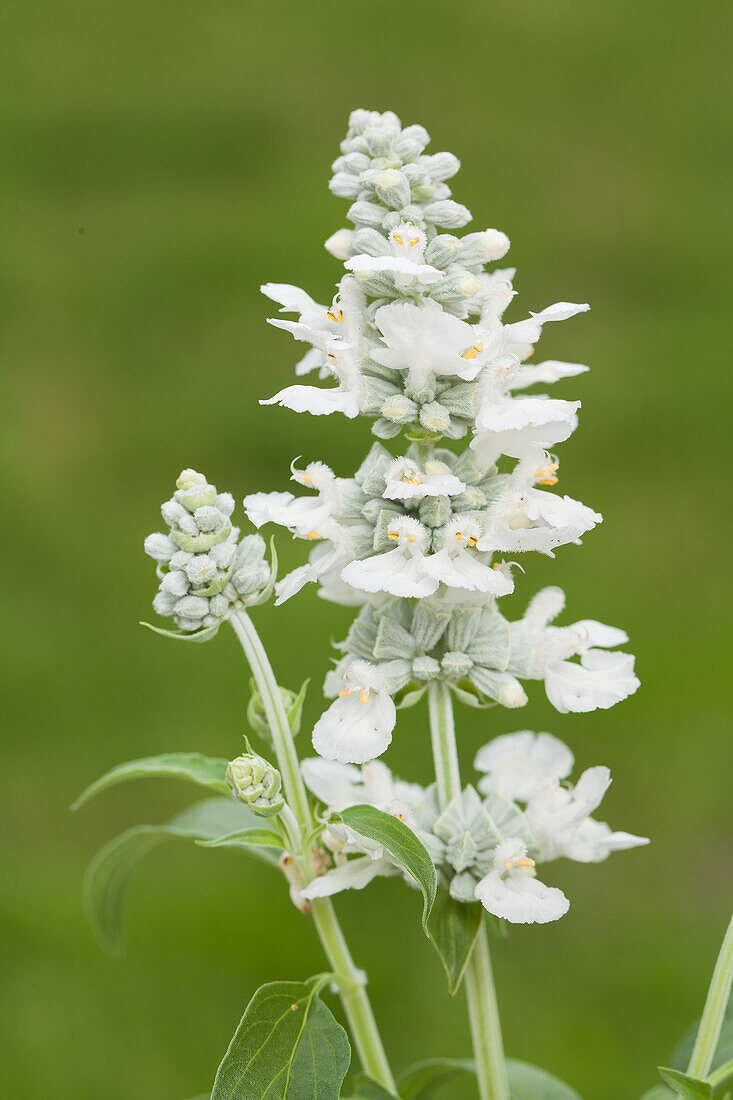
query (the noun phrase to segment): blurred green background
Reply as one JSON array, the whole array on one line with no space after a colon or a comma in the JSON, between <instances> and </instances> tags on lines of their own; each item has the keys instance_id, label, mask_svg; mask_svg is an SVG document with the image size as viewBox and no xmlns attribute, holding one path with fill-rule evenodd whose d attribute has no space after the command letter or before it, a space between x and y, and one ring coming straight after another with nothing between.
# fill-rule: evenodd
<instances>
[{"instance_id":1,"label":"blurred green background","mask_svg":"<svg viewBox=\"0 0 733 1100\"><path fill-rule=\"evenodd\" d=\"M251 992L266 979L303 977L323 967L314 933L269 871L233 854L171 844L153 855L133 884L127 953L121 961L107 958L92 941L80 903L81 873L96 847L132 822L162 820L192 799L185 786L149 784L115 790L75 817L66 808L85 783L122 759L174 749L233 756L241 746L249 677L230 631L204 647L175 645L140 629L157 582L141 547L181 466L193 465L234 494L285 487L293 456L320 457L348 475L371 442L366 421L318 420L256 404L289 381L300 348L267 326L260 282L288 280L326 301L339 271L321 242L345 221L346 204L328 193L329 168L353 106L394 110L464 161L453 192L474 211L475 227L497 226L510 233L520 295L511 319L560 299L592 302L592 313L546 330L540 356L588 362L594 370L555 391L584 400L580 430L562 449L562 489L604 512L605 525L552 561L527 557L512 614L545 582L566 587L570 619L596 617L628 628L644 687L614 710L561 718L536 684L527 711L459 714L466 775L475 749L492 735L522 727L551 729L572 744L580 767L607 762L617 778L603 808L612 824L653 837L650 848L616 856L602 866L557 865L552 878L571 895L572 911L557 925L518 929L494 949L507 1051L557 1072L590 1100L638 1096L700 1007L730 908L730 761L723 723L730 456L725 440L724 279L730 248L725 158L731 111L723 79L729 26L724 3L663 2L446 4L244 2L15 0L4 18L2 119L6 218L0 259L6 372L3 440L7 526L3 631L5 828L1 840L2 1096L180 1100L206 1089ZM464 1004L447 998L439 964L418 928L415 897L396 882L382 881L338 904L357 959L369 971L374 1002L396 1067L425 1056L470 1052ZM351 612L324 604L309 590L280 609L263 608L256 619L284 684L313 677L307 719L317 716L330 639L344 636ZM387 760L405 778L430 779L425 713L405 712ZM279 538L284 567L299 563L302 548Z\"/></svg>"}]
</instances>

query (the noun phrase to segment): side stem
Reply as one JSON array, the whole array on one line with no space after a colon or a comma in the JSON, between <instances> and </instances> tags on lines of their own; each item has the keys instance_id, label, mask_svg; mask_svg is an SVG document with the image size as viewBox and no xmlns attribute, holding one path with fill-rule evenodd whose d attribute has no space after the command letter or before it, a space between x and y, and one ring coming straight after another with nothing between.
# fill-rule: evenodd
<instances>
[{"instance_id":1,"label":"side stem","mask_svg":"<svg viewBox=\"0 0 733 1100\"><path fill-rule=\"evenodd\" d=\"M330 899L324 898L312 901L312 915L323 947L336 977L340 995L360 1061L365 1072L389 1091L395 1092L395 1085L364 984L364 979L353 960ZM249 616L244 610L238 610L229 620L243 648L259 690L272 736L287 801L304 835L310 832L313 822L310 806L300 770L298 759L278 685L266 652ZM313 876L306 854L303 871L306 878Z\"/></svg>"},{"instance_id":2,"label":"side stem","mask_svg":"<svg viewBox=\"0 0 733 1100\"><path fill-rule=\"evenodd\" d=\"M687 1072L690 1076L700 1079L705 1079L709 1073L718 1043L733 982L733 916L724 938L710 984L701 1020Z\"/></svg>"},{"instance_id":3,"label":"side stem","mask_svg":"<svg viewBox=\"0 0 733 1100\"><path fill-rule=\"evenodd\" d=\"M490 958L487 930L483 921L466 968L464 979L466 990L479 1089L480 1100L510 1100L508 1082L497 1003ZM443 808L461 791L460 771L455 736L452 703L447 685L441 681L434 681L430 684L428 698L431 735L440 803Z\"/></svg>"}]
</instances>

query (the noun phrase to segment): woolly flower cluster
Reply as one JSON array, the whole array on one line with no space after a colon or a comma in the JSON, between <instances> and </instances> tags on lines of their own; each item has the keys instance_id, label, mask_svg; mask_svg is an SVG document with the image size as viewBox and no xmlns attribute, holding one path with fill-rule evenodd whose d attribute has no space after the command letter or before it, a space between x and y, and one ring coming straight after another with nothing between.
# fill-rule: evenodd
<instances>
[{"instance_id":1,"label":"woolly flower cluster","mask_svg":"<svg viewBox=\"0 0 733 1100\"><path fill-rule=\"evenodd\" d=\"M353 478L339 476L321 461L292 466L292 479L307 492L253 493L244 500L247 514L256 527L273 522L313 545L307 560L276 585L279 604L313 581L324 598L363 609L344 644L337 670L326 678L326 695L336 699L315 726L314 745L322 757L360 764L384 752L391 740L397 705L410 705L433 679L443 679L466 703L522 706L527 698L519 678L543 680L550 701L561 712L609 707L638 688L631 655L608 651L628 640L624 632L588 619L560 629L550 625L565 603L560 590L547 589L531 602L521 621L510 623L499 613L496 600L514 591L515 555L533 550L553 557L556 547L577 542L603 518L590 507L555 491L560 463L551 450L575 430L579 403L525 391L585 372L585 365L551 360L528 363L545 325L587 311L588 305L558 302L515 322L503 318L514 296L514 269L486 270L510 248L507 236L495 228L459 237L448 231L467 225L471 213L452 199L447 182L460 166L451 153L426 154L429 137L421 125L403 128L397 116L360 110L353 112L331 183L332 192L352 202L347 216L354 228L339 230L326 244L345 269L331 304L320 304L299 287L268 283L262 291L297 319L270 321L311 347L295 367L298 377L314 373L324 385L295 383L268 400L299 412L370 417L374 434L395 448L376 441ZM458 454L444 443L465 438L467 443Z\"/></svg>"},{"instance_id":2,"label":"woolly flower cluster","mask_svg":"<svg viewBox=\"0 0 733 1100\"><path fill-rule=\"evenodd\" d=\"M144 545L146 553L158 563L159 589L153 603L154 610L161 616L172 617L179 630L191 635L204 630L208 638L235 608L258 602L268 587L271 570L265 559L265 542L259 535L250 535L240 539L240 531L230 523L235 501L231 494L218 492L201 473L187 468L180 474L174 496L161 507L162 516L169 528L168 534L157 532L146 537Z\"/></svg>"},{"instance_id":3,"label":"woolly flower cluster","mask_svg":"<svg viewBox=\"0 0 733 1100\"><path fill-rule=\"evenodd\" d=\"M612 852L647 844L648 839L617 831L592 817L612 781L607 767L587 768L574 785L566 782L575 761L568 747L550 734L523 731L498 737L478 752L474 765L481 774L477 789L469 785L441 811L435 790L397 780L380 760L359 768L320 759L304 760L302 767L307 784L324 806L322 819L326 824L321 840L331 854L330 865L301 892L306 899L331 895L346 889L361 889L376 877L406 874L385 848L340 823L328 823L331 817L354 804L368 804L400 818L413 829L433 857L442 885L460 902L479 902L489 913L513 923L544 923L561 918L570 906L561 889L545 885L537 875L537 866L562 857L584 863L604 861Z\"/></svg>"}]
</instances>

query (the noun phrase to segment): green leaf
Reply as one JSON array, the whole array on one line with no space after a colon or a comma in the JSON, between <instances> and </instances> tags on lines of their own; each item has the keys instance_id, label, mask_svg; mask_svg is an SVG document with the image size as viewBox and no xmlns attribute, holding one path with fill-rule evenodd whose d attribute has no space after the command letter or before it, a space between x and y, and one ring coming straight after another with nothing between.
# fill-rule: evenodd
<instances>
[{"instance_id":1,"label":"green leaf","mask_svg":"<svg viewBox=\"0 0 733 1100\"><path fill-rule=\"evenodd\" d=\"M138 825L120 834L99 851L90 864L84 879L83 892L85 908L93 930L103 946L113 952L119 952L124 938L126 899L131 875L142 859L164 841L171 838L210 840L229 834L257 820L246 807L232 799L212 798L195 804L172 819L169 823L160 825ZM276 864L276 856L267 849L252 852L267 863Z\"/></svg>"},{"instance_id":2,"label":"green leaf","mask_svg":"<svg viewBox=\"0 0 733 1100\"><path fill-rule=\"evenodd\" d=\"M317 995L330 976L315 977L305 982L274 982L261 987L255 994L247 1008L216 1075L210 1100L252 1100L265 1097L269 1100L336 1100L350 1063L350 1048L346 1033Z\"/></svg>"},{"instance_id":3,"label":"green leaf","mask_svg":"<svg viewBox=\"0 0 733 1100\"><path fill-rule=\"evenodd\" d=\"M221 793L228 793L225 777L227 761L222 759L210 758L198 753L168 753L126 762L116 766L89 786L84 791L71 806L72 811L79 808L99 793L119 783L138 778L176 778L185 779Z\"/></svg>"},{"instance_id":4,"label":"green leaf","mask_svg":"<svg viewBox=\"0 0 733 1100\"><path fill-rule=\"evenodd\" d=\"M340 817L344 823L361 835L382 844L419 885L424 898L422 924L427 936L427 922L437 893L437 877L434 863L426 848L411 829L401 820L372 806L363 804L350 807L341 812Z\"/></svg>"},{"instance_id":5,"label":"green leaf","mask_svg":"<svg viewBox=\"0 0 733 1100\"><path fill-rule=\"evenodd\" d=\"M364 1074L360 1074L356 1079L354 1083L356 1090L348 1100L398 1100L394 1093L388 1091L382 1086Z\"/></svg>"},{"instance_id":6,"label":"green leaf","mask_svg":"<svg viewBox=\"0 0 733 1100\"><path fill-rule=\"evenodd\" d=\"M295 737L300 732L303 706L310 681L308 677L303 683L298 693L286 711L289 726L292 736Z\"/></svg>"},{"instance_id":7,"label":"green leaf","mask_svg":"<svg viewBox=\"0 0 733 1100\"><path fill-rule=\"evenodd\" d=\"M281 836L273 830L264 828L260 829L255 828L242 830L209 840L198 840L198 844L203 847L239 847L260 846L284 849L284 843Z\"/></svg>"},{"instance_id":8,"label":"green leaf","mask_svg":"<svg viewBox=\"0 0 733 1100\"><path fill-rule=\"evenodd\" d=\"M455 995L459 987L478 932L481 926L483 910L479 904L469 904L457 901L446 891L441 889L438 894L435 906L432 912L428 930L431 941L435 947L445 969L448 980L448 991L451 996Z\"/></svg>"},{"instance_id":9,"label":"green leaf","mask_svg":"<svg viewBox=\"0 0 733 1100\"><path fill-rule=\"evenodd\" d=\"M675 1069L659 1067L659 1072L664 1082L672 1088L676 1094L686 1100L712 1100L713 1092L712 1087L708 1083L692 1077Z\"/></svg>"},{"instance_id":10,"label":"green leaf","mask_svg":"<svg viewBox=\"0 0 733 1100\"><path fill-rule=\"evenodd\" d=\"M398 1083L400 1096L405 1100L428 1100L444 1086L456 1077L465 1073L474 1074L475 1069L473 1061L444 1058L435 1058L417 1062L402 1073Z\"/></svg>"},{"instance_id":11,"label":"green leaf","mask_svg":"<svg viewBox=\"0 0 733 1100\"><path fill-rule=\"evenodd\" d=\"M180 631L173 631L153 625L142 620L139 625L142 625L155 633L168 638L189 642L204 642L214 637L218 631L220 623L202 629L192 633L187 633Z\"/></svg>"},{"instance_id":12,"label":"green leaf","mask_svg":"<svg viewBox=\"0 0 733 1100\"><path fill-rule=\"evenodd\" d=\"M520 1061L510 1060L507 1063L511 1100L581 1100L580 1095L571 1087L554 1076L539 1068Z\"/></svg>"},{"instance_id":13,"label":"green leaf","mask_svg":"<svg viewBox=\"0 0 733 1100\"><path fill-rule=\"evenodd\" d=\"M657 1085L643 1094L641 1100L670 1100L675 1095L664 1085Z\"/></svg>"}]
</instances>

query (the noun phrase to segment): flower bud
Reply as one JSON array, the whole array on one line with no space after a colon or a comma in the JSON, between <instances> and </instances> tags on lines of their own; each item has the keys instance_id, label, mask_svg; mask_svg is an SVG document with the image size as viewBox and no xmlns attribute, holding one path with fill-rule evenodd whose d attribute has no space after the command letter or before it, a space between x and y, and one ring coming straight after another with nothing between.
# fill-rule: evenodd
<instances>
[{"instance_id":1,"label":"flower bud","mask_svg":"<svg viewBox=\"0 0 733 1100\"><path fill-rule=\"evenodd\" d=\"M457 651L445 653L440 662L444 672L452 679L460 679L466 676L473 666L473 661L467 654Z\"/></svg>"},{"instance_id":2,"label":"flower bud","mask_svg":"<svg viewBox=\"0 0 733 1100\"><path fill-rule=\"evenodd\" d=\"M274 766L255 753L244 753L229 763L226 772L226 781L234 797L245 803L259 816L270 817L280 815L285 803L281 790L282 783L280 774Z\"/></svg>"}]
</instances>

